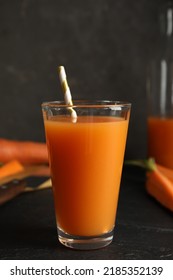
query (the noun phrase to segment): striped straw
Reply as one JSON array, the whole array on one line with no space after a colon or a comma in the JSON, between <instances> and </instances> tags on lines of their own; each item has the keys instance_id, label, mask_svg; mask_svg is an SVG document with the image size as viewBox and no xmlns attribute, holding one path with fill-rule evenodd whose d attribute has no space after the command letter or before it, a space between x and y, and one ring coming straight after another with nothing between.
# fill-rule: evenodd
<instances>
[{"instance_id":1,"label":"striped straw","mask_svg":"<svg viewBox=\"0 0 173 280\"><path fill-rule=\"evenodd\" d=\"M65 70L63 66L59 66L58 71L59 69L59 75L60 81L64 94L65 104L70 106L69 109L71 112L72 121L75 122L77 121L77 116L76 112L72 107L73 105L72 98L69 86L68 86Z\"/></svg>"}]
</instances>

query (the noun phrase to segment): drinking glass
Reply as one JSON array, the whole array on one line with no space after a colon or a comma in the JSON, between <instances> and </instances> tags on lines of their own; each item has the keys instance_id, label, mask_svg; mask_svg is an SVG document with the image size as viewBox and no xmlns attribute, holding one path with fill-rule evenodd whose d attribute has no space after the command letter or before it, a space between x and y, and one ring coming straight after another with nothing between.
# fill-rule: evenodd
<instances>
[{"instance_id":1,"label":"drinking glass","mask_svg":"<svg viewBox=\"0 0 173 280\"><path fill-rule=\"evenodd\" d=\"M52 183L58 236L59 241L66 246L76 249L95 249L103 247L111 243L113 237L120 184L127 134L130 115L131 104L125 102L115 101L104 101L76 100L73 106L66 105L63 101L43 102L42 107L46 139L48 149ZM77 115L77 119L73 120L72 111L74 109Z\"/></svg>"},{"instance_id":2,"label":"drinking glass","mask_svg":"<svg viewBox=\"0 0 173 280\"><path fill-rule=\"evenodd\" d=\"M173 51L173 4L170 2L165 4L160 11L159 16L160 20L159 24L160 26L159 43L156 45L158 46L156 51L148 66L147 85L148 116L147 121L147 125L148 153L148 157L154 157L157 163L173 169Z\"/></svg>"}]
</instances>

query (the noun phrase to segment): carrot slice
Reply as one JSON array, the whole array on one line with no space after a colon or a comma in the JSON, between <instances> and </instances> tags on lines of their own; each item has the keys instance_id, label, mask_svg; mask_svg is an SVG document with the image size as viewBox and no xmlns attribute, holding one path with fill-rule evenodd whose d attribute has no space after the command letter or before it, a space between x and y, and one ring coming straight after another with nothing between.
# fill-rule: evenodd
<instances>
[{"instance_id":1,"label":"carrot slice","mask_svg":"<svg viewBox=\"0 0 173 280\"><path fill-rule=\"evenodd\" d=\"M13 175L21 172L24 171L24 167L23 166L20 162L16 160L11 160L13 161L10 161L2 166L1 168L0 166L0 179L4 178L5 177Z\"/></svg>"},{"instance_id":2,"label":"carrot slice","mask_svg":"<svg viewBox=\"0 0 173 280\"><path fill-rule=\"evenodd\" d=\"M151 172L147 172L146 187L147 192L165 207L172 211L173 211L173 182L166 177L160 170L156 168L155 170Z\"/></svg>"},{"instance_id":3,"label":"carrot slice","mask_svg":"<svg viewBox=\"0 0 173 280\"><path fill-rule=\"evenodd\" d=\"M173 211L173 170L167 168L157 164L156 163L153 158L149 158L148 160L134 160L126 161L127 164L130 164L138 166L146 169L147 170L146 177L146 189L148 193L149 194L157 200L162 205L168 209L172 211Z\"/></svg>"}]
</instances>

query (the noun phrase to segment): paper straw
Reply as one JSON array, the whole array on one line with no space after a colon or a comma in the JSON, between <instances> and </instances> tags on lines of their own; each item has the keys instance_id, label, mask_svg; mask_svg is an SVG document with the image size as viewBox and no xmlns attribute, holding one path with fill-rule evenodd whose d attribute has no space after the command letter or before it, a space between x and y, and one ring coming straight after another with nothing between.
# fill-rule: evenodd
<instances>
[{"instance_id":1,"label":"paper straw","mask_svg":"<svg viewBox=\"0 0 173 280\"><path fill-rule=\"evenodd\" d=\"M63 66L59 66L59 75L60 81L64 94L65 104L70 106L69 109L71 112L72 121L75 122L77 121L77 116L76 112L72 107L73 105L72 98L69 86L68 86L65 70Z\"/></svg>"}]
</instances>

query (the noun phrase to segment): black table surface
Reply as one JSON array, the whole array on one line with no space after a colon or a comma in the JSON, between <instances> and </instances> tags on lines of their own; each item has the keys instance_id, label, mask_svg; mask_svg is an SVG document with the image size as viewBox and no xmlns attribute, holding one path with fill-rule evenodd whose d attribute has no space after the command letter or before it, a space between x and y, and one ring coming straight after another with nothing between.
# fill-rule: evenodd
<instances>
[{"instance_id":1,"label":"black table surface","mask_svg":"<svg viewBox=\"0 0 173 280\"><path fill-rule=\"evenodd\" d=\"M114 238L113 242L108 246L99 250L83 251L73 250L65 247L58 242L56 228L53 201L52 190L50 189L29 193L22 194L10 201L0 207L0 259L3 260L42 260L54 260L58 259L65 260L88 260L96 259L99 260L139 260L143 259L154 260L173 260L173 214L164 208L147 194L145 188L145 172L141 169L136 167L124 166L123 170L118 208Z\"/></svg>"}]
</instances>

